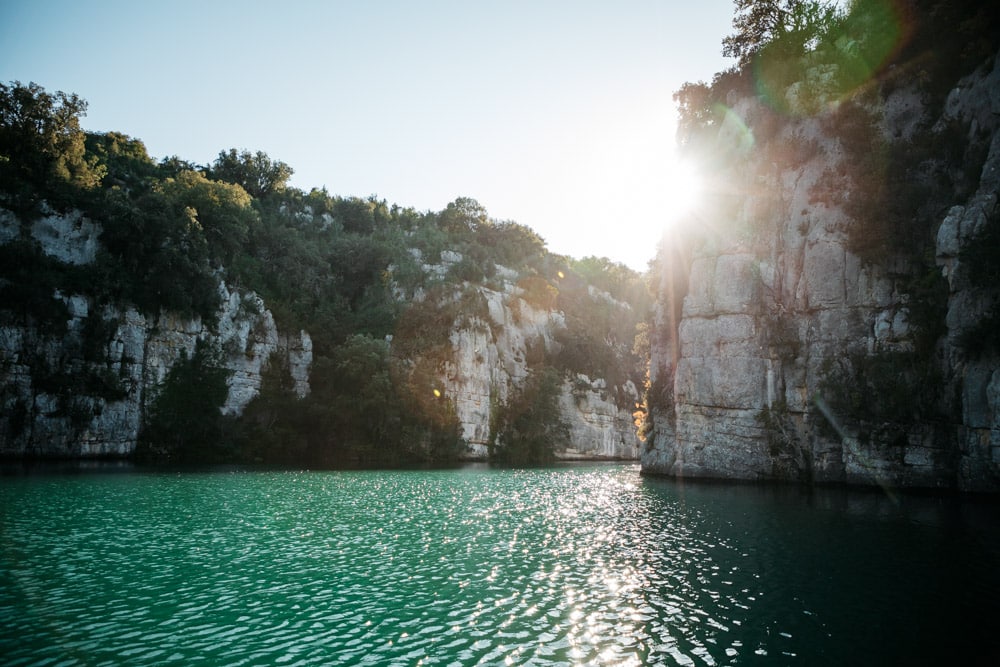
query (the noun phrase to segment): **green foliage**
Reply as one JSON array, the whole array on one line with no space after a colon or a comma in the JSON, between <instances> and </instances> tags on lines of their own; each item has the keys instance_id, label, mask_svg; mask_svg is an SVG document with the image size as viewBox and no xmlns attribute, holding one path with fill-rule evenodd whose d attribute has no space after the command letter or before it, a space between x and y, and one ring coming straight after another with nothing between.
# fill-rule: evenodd
<instances>
[{"instance_id":1,"label":"green foliage","mask_svg":"<svg viewBox=\"0 0 1000 667\"><path fill-rule=\"evenodd\" d=\"M682 147L700 143L705 140L706 136L721 123L723 115L714 97L712 87L701 81L696 83L686 82L673 94L673 98L678 108L678 140Z\"/></svg>"},{"instance_id":2,"label":"green foliage","mask_svg":"<svg viewBox=\"0 0 1000 667\"><path fill-rule=\"evenodd\" d=\"M757 423L764 432L775 474L780 477L795 477L806 483L812 483L812 453L799 436L786 401L782 399L761 410L757 416Z\"/></svg>"},{"instance_id":3,"label":"green foliage","mask_svg":"<svg viewBox=\"0 0 1000 667\"><path fill-rule=\"evenodd\" d=\"M0 303L4 314L13 315L20 323L34 323L45 330L57 335L65 332L69 314L64 302L56 297L55 292L66 284L69 276L74 273L74 269L44 255L36 241L22 238L0 246Z\"/></svg>"},{"instance_id":4,"label":"green foliage","mask_svg":"<svg viewBox=\"0 0 1000 667\"><path fill-rule=\"evenodd\" d=\"M1000 352L1000 308L995 304L990 310L973 325L963 331L959 338L959 343L963 350L973 358L977 358Z\"/></svg>"},{"instance_id":5,"label":"green foliage","mask_svg":"<svg viewBox=\"0 0 1000 667\"><path fill-rule=\"evenodd\" d=\"M836 3L799 0L733 0L737 11L733 21L735 33L723 39L723 56L738 58L740 66L749 65L757 55L766 50L777 52L786 59L800 56L824 37L834 23L838 15ZM771 53L772 58L779 54Z\"/></svg>"},{"instance_id":6,"label":"green foliage","mask_svg":"<svg viewBox=\"0 0 1000 667\"><path fill-rule=\"evenodd\" d=\"M764 430L771 457L777 457L791 445L786 422L788 410L786 402L782 401L771 406L763 408L757 416L757 421L760 427Z\"/></svg>"},{"instance_id":7,"label":"green foliage","mask_svg":"<svg viewBox=\"0 0 1000 667\"><path fill-rule=\"evenodd\" d=\"M981 151L965 137L967 132L952 125L939 132L928 130L914 135L914 139L887 141L880 135L878 114L862 103L849 101L827 117L825 126L828 133L837 137L845 151L845 170L839 177L845 182L843 198L829 203L840 203L854 222L848 229L848 249L867 263L878 263L893 255L920 258L930 250L940 210L956 195L968 190L970 178L963 172L953 172L946 164L982 165Z\"/></svg>"},{"instance_id":8,"label":"green foliage","mask_svg":"<svg viewBox=\"0 0 1000 667\"><path fill-rule=\"evenodd\" d=\"M942 394L944 385L943 379L933 360L915 352L893 351L871 354L857 353L845 355L837 360L829 359L824 364L820 386L821 396L837 418L857 429L862 440L870 440L875 432L880 439L902 443L906 428L916 422L935 422L946 418L950 408Z\"/></svg>"},{"instance_id":9,"label":"green foliage","mask_svg":"<svg viewBox=\"0 0 1000 667\"><path fill-rule=\"evenodd\" d=\"M157 188L177 210L183 209L196 223L205 239L211 259L220 264L228 263L242 250L247 242L250 231L258 222L257 212L251 207L251 198L242 187L219 181L211 181L202 174L194 171L182 171L176 177L164 179Z\"/></svg>"},{"instance_id":10,"label":"green foliage","mask_svg":"<svg viewBox=\"0 0 1000 667\"><path fill-rule=\"evenodd\" d=\"M331 212L342 228L347 232L363 235L372 234L375 230L384 221L387 210L386 204L372 197L366 200L357 198L338 199L334 200Z\"/></svg>"},{"instance_id":11,"label":"green foliage","mask_svg":"<svg viewBox=\"0 0 1000 667\"><path fill-rule=\"evenodd\" d=\"M942 109L947 95L953 88L957 79L985 62L991 62L1000 47L1000 17L991 4L975 0L911 0L903 5L902 17L909 32L903 45L893 55L893 63L911 63L911 67L902 68L907 79L919 81L934 111ZM879 6L874 0L866 0L861 6ZM891 6L896 3L880 3Z\"/></svg>"},{"instance_id":12,"label":"green foliage","mask_svg":"<svg viewBox=\"0 0 1000 667\"><path fill-rule=\"evenodd\" d=\"M994 204L993 208L989 211L984 223L975 237L965 242L962 247L959 254L960 266L964 267L968 279L972 287L979 289L996 289L1000 284L1000 206Z\"/></svg>"},{"instance_id":13,"label":"green foliage","mask_svg":"<svg viewBox=\"0 0 1000 667\"><path fill-rule=\"evenodd\" d=\"M656 379L648 384L646 390L645 401L646 407L650 414L658 413L672 416L674 413L674 384L673 375L660 372L657 376Z\"/></svg>"},{"instance_id":14,"label":"green foliage","mask_svg":"<svg viewBox=\"0 0 1000 667\"><path fill-rule=\"evenodd\" d=\"M169 194L158 190L152 190L137 197L129 197L121 192L110 192L106 200L104 227L101 237L103 248L99 267L107 278L105 284L111 296L132 302L147 314L155 316L162 310L213 320L219 305L217 281L211 270L210 251L195 210Z\"/></svg>"},{"instance_id":15,"label":"green foliage","mask_svg":"<svg viewBox=\"0 0 1000 667\"><path fill-rule=\"evenodd\" d=\"M87 105L80 98L18 85L3 88L4 133L0 140L0 206L14 210L23 220L21 237L0 246L0 318L39 326L66 339L67 355L93 373L41 371L42 382L67 399L64 411L83 425L99 404L87 396L112 400L121 396L120 379L99 366L119 322L91 315L78 336L67 333L69 314L58 294L84 295L97 314L103 305L133 305L153 319L165 311L214 325L220 304L219 281L261 295L282 330L307 329L313 339L312 393L299 399L289 383L287 365L273 357L260 396L248 405L242 419L222 418L217 409L225 397L225 376L215 352L201 348L179 361L150 403L139 456L157 460L240 460L370 465L452 460L462 451L457 416L438 379L452 348L449 337L454 327L484 326L489 314L483 288L500 289L502 266L520 276L525 299L538 309L563 309L572 323L594 328L567 346L576 366L616 382L628 376L616 364L633 362L619 348L630 347L636 319L629 311L586 293L589 283L623 301L646 297L637 275L605 259L569 260L549 254L537 233L514 222L493 220L475 199L458 198L441 211L420 213L376 198L333 197L323 188L304 192L287 186L292 169L260 152L225 150L208 169L173 156L154 163L142 142L117 132L83 134L78 122ZM97 262L79 268L51 260L28 237L29 216L40 212L44 201L57 208L77 208L102 229ZM425 270L424 263L440 263L444 250L459 254L446 273ZM527 351L533 368L546 363L546 349L539 339ZM529 443L533 426L514 420L520 443ZM550 374L538 370L537 381L547 386ZM533 461L540 456L535 446L524 445ZM407 302L406 296L418 294L424 299Z\"/></svg>"},{"instance_id":16,"label":"green foliage","mask_svg":"<svg viewBox=\"0 0 1000 667\"><path fill-rule=\"evenodd\" d=\"M561 421L558 400L561 384L561 376L553 367L543 367L533 371L523 387L513 395L506 406L497 406L489 447L491 461L508 465L536 465L551 462L554 458L554 448L566 440L568 433L567 426Z\"/></svg>"},{"instance_id":17,"label":"green foliage","mask_svg":"<svg viewBox=\"0 0 1000 667\"><path fill-rule=\"evenodd\" d=\"M105 171L96 165L96 159L86 156L85 137L78 120L85 115L87 104L75 94L49 93L35 83L25 85L16 81L0 86L0 188L6 200L6 205L20 212L33 211L43 197L54 203L61 203L67 192L92 188L100 183Z\"/></svg>"},{"instance_id":18,"label":"green foliage","mask_svg":"<svg viewBox=\"0 0 1000 667\"><path fill-rule=\"evenodd\" d=\"M497 264L513 268L528 267L538 270L543 259L546 255L544 240L528 227L511 221L501 221L487 220L476 225L474 235L469 246L462 250L467 254L475 248L485 252L477 261L492 264ZM488 268L484 266L488 276L492 274L492 266Z\"/></svg>"},{"instance_id":19,"label":"green foliage","mask_svg":"<svg viewBox=\"0 0 1000 667\"><path fill-rule=\"evenodd\" d=\"M618 350L606 340L599 338L599 332L569 326L558 333L557 340L560 346L558 354L553 363L559 368L572 373L581 373L593 378L604 378L610 387L617 387L629 379L629 360L624 360L619 357Z\"/></svg>"},{"instance_id":20,"label":"green foliage","mask_svg":"<svg viewBox=\"0 0 1000 667\"><path fill-rule=\"evenodd\" d=\"M122 400L126 395L120 379L110 368L97 366L73 367L66 365L56 368L51 368L42 359L34 359L33 364L33 383L36 389L42 392L59 397L64 405L73 399L87 397L98 397L110 401Z\"/></svg>"},{"instance_id":21,"label":"green foliage","mask_svg":"<svg viewBox=\"0 0 1000 667\"><path fill-rule=\"evenodd\" d=\"M948 281L942 274L939 268L927 259L922 263L916 263L914 269L907 277L900 279L901 289L906 295L906 314L915 352L919 356L929 359L933 357L938 342L947 332L946 318L948 309L949 289Z\"/></svg>"},{"instance_id":22,"label":"green foliage","mask_svg":"<svg viewBox=\"0 0 1000 667\"><path fill-rule=\"evenodd\" d=\"M143 142L118 132L96 133L87 132L85 138L86 152L95 160L99 168L105 171L104 183L108 185L129 188L141 187L160 175L160 169L148 154Z\"/></svg>"},{"instance_id":23,"label":"green foliage","mask_svg":"<svg viewBox=\"0 0 1000 667\"><path fill-rule=\"evenodd\" d=\"M294 173L293 169L283 162L272 160L266 153L259 151L252 153L246 150L238 151L234 148L227 151L221 151L210 171L213 178L240 186L244 191L255 198L262 199L285 190L288 180Z\"/></svg>"},{"instance_id":24,"label":"green foliage","mask_svg":"<svg viewBox=\"0 0 1000 667\"><path fill-rule=\"evenodd\" d=\"M232 438L233 446L239 458L246 461L288 464L301 463L309 460L311 455L309 434L305 425L313 426L309 418L308 402L296 395L286 359L276 354L272 354L262 372L262 382L259 394L245 408L241 419L234 427Z\"/></svg>"},{"instance_id":25,"label":"green foliage","mask_svg":"<svg viewBox=\"0 0 1000 667\"><path fill-rule=\"evenodd\" d=\"M228 394L227 382L230 372L220 366L220 356L218 351L200 341L190 358L183 350L180 358L171 368L165 380L149 403L145 422L135 454L140 460L186 462L223 461L233 458L225 432L227 420L220 412Z\"/></svg>"},{"instance_id":26,"label":"green foliage","mask_svg":"<svg viewBox=\"0 0 1000 667\"><path fill-rule=\"evenodd\" d=\"M320 360L314 366L312 386L313 390L309 400L313 418L321 428L314 431L312 435L318 438L313 445L317 455L324 460L371 460L380 458L381 453L398 454L385 444L400 430L400 412L389 367L389 349L386 342L359 335L348 338L331 357ZM405 452L398 452L401 458L409 458ZM414 444L405 442L404 449Z\"/></svg>"},{"instance_id":27,"label":"green foliage","mask_svg":"<svg viewBox=\"0 0 1000 667\"><path fill-rule=\"evenodd\" d=\"M520 279L517 285L522 291L522 297L525 302L536 308L543 310L552 310L556 308L558 301L559 289L549 281L542 277L533 275Z\"/></svg>"},{"instance_id":28,"label":"green foliage","mask_svg":"<svg viewBox=\"0 0 1000 667\"><path fill-rule=\"evenodd\" d=\"M3 409L0 419L0 436L7 442L12 442L22 438L30 422L31 410L29 405L20 394L17 387L12 383L8 383L0 387L0 405Z\"/></svg>"},{"instance_id":29,"label":"green foliage","mask_svg":"<svg viewBox=\"0 0 1000 667\"><path fill-rule=\"evenodd\" d=\"M314 366L312 377L313 390L306 402L309 419L306 437L310 440L311 458L322 462L373 465L395 465L429 460L440 461L454 460L459 452L458 424L453 407L440 390L435 395L433 383L429 376L402 367L391 357L388 343L363 335L356 335L348 338L332 357L319 360Z\"/></svg>"},{"instance_id":30,"label":"green foliage","mask_svg":"<svg viewBox=\"0 0 1000 667\"><path fill-rule=\"evenodd\" d=\"M566 327L556 333L559 351L552 363L561 370L570 374L584 374L594 379L601 378L606 380L620 406L630 410L632 406L624 393L617 392L618 387L630 380L638 387L644 383L649 350L635 347L637 332L648 316L652 305L652 297L638 274L623 266L614 264L603 258L587 258L579 261L572 261L558 280L559 289L556 306L565 315ZM611 294L593 290L594 282L608 289Z\"/></svg>"},{"instance_id":31,"label":"green foliage","mask_svg":"<svg viewBox=\"0 0 1000 667\"><path fill-rule=\"evenodd\" d=\"M960 334L960 345L970 356L979 357L1000 352L1000 207L994 205L976 236L965 243L961 249L959 256L960 261L959 266L965 274L971 288L987 302L991 304L980 320Z\"/></svg>"},{"instance_id":32,"label":"green foliage","mask_svg":"<svg viewBox=\"0 0 1000 667\"><path fill-rule=\"evenodd\" d=\"M488 216L485 208L475 199L465 197L461 197L449 203L439 216L439 225L441 229L459 238L467 235L481 225L487 224Z\"/></svg>"},{"instance_id":33,"label":"green foliage","mask_svg":"<svg viewBox=\"0 0 1000 667\"><path fill-rule=\"evenodd\" d=\"M402 313L397 321L393 341L394 354L404 359L412 359L417 357L432 358L443 363L450 351L449 335L456 326L470 325L476 320L483 320L488 317L488 307L485 298L477 288L472 287L456 290L452 285L440 285L429 290L424 300L413 303Z\"/></svg>"},{"instance_id":34,"label":"green foliage","mask_svg":"<svg viewBox=\"0 0 1000 667\"><path fill-rule=\"evenodd\" d=\"M622 263L612 261L605 257L588 256L581 259L569 259L569 269L578 276L587 284L607 293L614 299L631 305L634 309L642 311L651 306L652 298L643 280L643 276Z\"/></svg>"},{"instance_id":35,"label":"green foliage","mask_svg":"<svg viewBox=\"0 0 1000 667\"><path fill-rule=\"evenodd\" d=\"M450 282L461 282L484 283L488 277L486 266L481 262L470 256L463 256L463 258L449 267L447 278ZM490 274L495 273L495 265L490 265Z\"/></svg>"}]
</instances>

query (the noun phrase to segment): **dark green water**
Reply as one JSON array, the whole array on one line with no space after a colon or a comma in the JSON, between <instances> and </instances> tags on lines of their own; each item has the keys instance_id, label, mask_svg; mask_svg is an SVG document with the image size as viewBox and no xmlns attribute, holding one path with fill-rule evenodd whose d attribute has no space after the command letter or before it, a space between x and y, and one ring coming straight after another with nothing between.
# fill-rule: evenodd
<instances>
[{"instance_id":1,"label":"dark green water","mask_svg":"<svg viewBox=\"0 0 1000 667\"><path fill-rule=\"evenodd\" d=\"M791 665L996 664L1000 623L1000 529L996 505L871 492L689 484L642 478L636 466L584 466L525 471L476 468L444 471L140 473L6 476L0 481L0 664L215 665L734 664Z\"/></svg>"}]
</instances>

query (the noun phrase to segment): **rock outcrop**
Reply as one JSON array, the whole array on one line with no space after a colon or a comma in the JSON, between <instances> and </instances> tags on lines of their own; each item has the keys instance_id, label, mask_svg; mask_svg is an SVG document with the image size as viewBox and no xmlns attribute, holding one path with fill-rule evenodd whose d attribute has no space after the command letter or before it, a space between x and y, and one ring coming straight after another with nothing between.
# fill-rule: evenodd
<instances>
[{"instance_id":1,"label":"rock outcrop","mask_svg":"<svg viewBox=\"0 0 1000 667\"><path fill-rule=\"evenodd\" d=\"M21 321L11 312L0 325L0 378L2 409L0 420L0 455L77 457L128 456L134 451L148 403L181 355L192 355L200 340L220 351L220 366L228 372L228 395L221 411L236 416L259 393L263 371L272 357L282 356L291 375L295 393L308 394L312 347L310 336L303 330L293 335L279 332L273 318L258 295L232 290L220 279L218 286L221 303L216 322L209 326L199 318L187 319L166 313L151 318L130 307L98 305L85 294L56 294L66 307L68 317L63 326L48 327ZM66 215L48 214L31 225L30 232L45 254L66 264L85 265L94 261L99 245L100 226L73 212ZM18 237L20 222L11 214L0 211L0 242L7 243Z\"/></svg>"},{"instance_id":2,"label":"rock outcrop","mask_svg":"<svg viewBox=\"0 0 1000 667\"><path fill-rule=\"evenodd\" d=\"M508 404L539 363L556 358L560 348L558 334L566 329L565 315L558 310L532 305L516 282L517 273L498 266L495 289L469 284L461 285L466 301L479 303L476 309L465 308L449 331L447 349L440 367L440 380L444 395L453 402L467 448L467 458L482 459L487 457L498 410ZM632 381L609 387L605 379L576 375L563 382L558 400L559 416L569 434L565 441L553 443L556 458L591 460L634 460L638 458L640 443L631 414L640 397ZM434 264L423 267L427 274L443 276L447 268ZM444 263L461 261L455 253L442 253ZM609 299L609 295L599 294L596 298Z\"/></svg>"},{"instance_id":3,"label":"rock outcrop","mask_svg":"<svg viewBox=\"0 0 1000 667\"><path fill-rule=\"evenodd\" d=\"M217 283L220 306L212 323L164 312L153 318L126 304L102 304L89 294L57 292L54 296L65 306L66 317L46 324L7 310L0 326L0 382L3 413L0 417L0 456L85 457L132 455L150 406L178 360L193 357L199 344L208 344L228 378L228 393L221 412L236 417L261 390L262 375L271 360L280 357L297 395L307 395L312 354L311 338L307 332L281 333L260 296L231 288L220 279ZM486 458L498 408L506 405L545 358L555 358L561 346L556 336L567 328L561 311L529 304L516 272L498 266L493 288L465 283L454 288L480 307L475 313L462 309L439 341L447 351L436 368L445 397L453 403L470 459ZM558 398L559 416L569 437L555 445L556 457L572 459L638 459L639 446L631 411L640 398L632 381L609 387L607 380L567 373ZM0 210L0 244L26 238L38 244L46 256L66 265L86 267L98 258L100 226L77 213L59 214L49 211L26 228L15 215ZM449 266L463 259L457 252L443 251L440 263L422 266L431 283L445 286ZM414 293L397 293L398 299L420 303L429 297L418 287ZM628 308L593 290L590 298L607 300L607 307Z\"/></svg>"},{"instance_id":4,"label":"rock outcrop","mask_svg":"<svg viewBox=\"0 0 1000 667\"><path fill-rule=\"evenodd\" d=\"M968 187L935 194L920 181L911 196L928 198L912 205L937 224L916 242L924 257L897 247L880 255L864 254L857 237L893 213L876 209L861 213L849 200L886 173L855 173L853 180L842 176L860 168L839 131L822 117L783 117L775 135L747 150L745 136L765 112L755 98L732 100L729 117L741 120L719 130L719 143L742 144L738 168L717 175L726 185L715 198L718 208L700 221L700 233L682 229L664 241L651 368L653 433L641 455L645 472L690 477L797 480L988 491L1000 491L1000 367L996 349L970 353L969 334L996 312L997 291L974 281L965 254L1000 216L1000 59L958 83L938 117L933 117L914 86L901 85L865 111L876 120L876 138L891 150L904 146L931 145L953 127L969 148L957 158L922 156L930 179L960 181L972 154L986 155L981 168L970 175Z\"/></svg>"}]
</instances>

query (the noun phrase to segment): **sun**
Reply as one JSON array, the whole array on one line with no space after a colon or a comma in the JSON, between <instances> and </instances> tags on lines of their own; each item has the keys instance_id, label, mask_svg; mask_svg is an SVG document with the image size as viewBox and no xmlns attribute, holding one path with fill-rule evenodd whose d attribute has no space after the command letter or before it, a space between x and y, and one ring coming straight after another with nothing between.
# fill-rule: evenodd
<instances>
[{"instance_id":1,"label":"sun","mask_svg":"<svg viewBox=\"0 0 1000 667\"><path fill-rule=\"evenodd\" d=\"M695 165L675 154L668 160L660 177L662 181L662 192L660 200L663 207L664 223L669 226L676 224L693 212L702 200L704 186L702 177Z\"/></svg>"},{"instance_id":2,"label":"sun","mask_svg":"<svg viewBox=\"0 0 1000 667\"><path fill-rule=\"evenodd\" d=\"M602 108L592 108L550 134L533 136L536 152L518 153L517 160L509 162L498 178L506 178L503 174L517 174L517 182L509 187L521 195L525 213L511 216L539 230L552 249L574 256L606 256L642 272L653 257L665 233L690 224L706 201L705 178L693 161L686 160L677 144L674 102L669 96L653 96L627 104L613 100Z\"/></svg>"}]
</instances>

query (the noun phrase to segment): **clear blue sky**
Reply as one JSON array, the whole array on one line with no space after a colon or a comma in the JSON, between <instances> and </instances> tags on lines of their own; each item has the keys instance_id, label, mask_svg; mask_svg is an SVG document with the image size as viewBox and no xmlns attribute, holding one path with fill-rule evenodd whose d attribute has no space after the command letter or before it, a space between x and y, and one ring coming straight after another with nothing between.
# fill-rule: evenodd
<instances>
[{"instance_id":1,"label":"clear blue sky","mask_svg":"<svg viewBox=\"0 0 1000 667\"><path fill-rule=\"evenodd\" d=\"M233 147L264 151L294 167L293 185L307 190L324 186L333 194L378 197L420 210L439 210L460 195L476 198L495 218L516 220L537 230L555 253L605 256L642 270L653 256L670 207L669 166L673 149L675 109L671 94L685 81L707 80L732 63L721 57L721 39L731 31L732 0L507 1L304 1L262 2L103 0L0 0L0 81L36 82L47 89L76 93L90 103L83 127L96 131L120 131L142 140L155 159L175 155L199 164L210 164L221 150Z\"/></svg>"}]
</instances>

